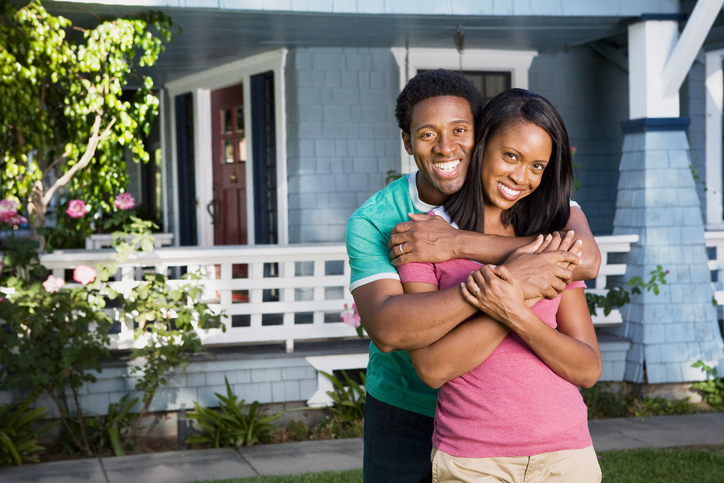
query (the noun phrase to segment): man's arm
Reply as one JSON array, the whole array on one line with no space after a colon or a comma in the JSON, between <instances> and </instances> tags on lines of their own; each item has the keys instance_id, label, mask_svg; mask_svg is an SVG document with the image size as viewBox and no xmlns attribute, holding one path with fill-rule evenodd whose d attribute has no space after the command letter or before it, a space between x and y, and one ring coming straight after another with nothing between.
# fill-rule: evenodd
<instances>
[{"instance_id":1,"label":"man's arm","mask_svg":"<svg viewBox=\"0 0 724 483\"><path fill-rule=\"evenodd\" d=\"M382 279L357 287L352 292L363 326L377 347L383 352L420 349L437 341L460 323L475 313L474 309L465 301L458 286L425 294L417 293L405 294L401 282L393 279ZM533 253L540 247L543 241L541 236L536 241L517 250L512 257L517 263L509 262L508 268L518 276L526 290L526 298L542 297L545 291L562 291L565 286L564 280L570 278L570 270L559 265L578 262L578 256L571 252L559 251L537 254Z\"/></svg>"},{"instance_id":2,"label":"man's arm","mask_svg":"<svg viewBox=\"0 0 724 483\"><path fill-rule=\"evenodd\" d=\"M482 263L501 264L517 249L531 242L534 237L509 237L490 235L455 229L440 217L420 214L410 214L411 221L398 224L392 232L388 246L393 265L397 266L412 262L440 262L452 259L472 259ZM572 280L588 280L597 276L601 261L600 253L582 209L572 206L570 217L564 231L574 231L576 238L583 241L581 252L581 263L574 268ZM401 244L404 254L399 253Z\"/></svg>"}]
</instances>

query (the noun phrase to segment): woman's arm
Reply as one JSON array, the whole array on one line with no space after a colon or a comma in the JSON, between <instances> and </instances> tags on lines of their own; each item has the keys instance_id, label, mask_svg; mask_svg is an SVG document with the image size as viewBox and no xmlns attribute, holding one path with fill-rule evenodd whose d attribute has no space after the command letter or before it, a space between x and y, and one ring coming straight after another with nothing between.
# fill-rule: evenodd
<instances>
[{"instance_id":1,"label":"woman's arm","mask_svg":"<svg viewBox=\"0 0 724 483\"><path fill-rule=\"evenodd\" d=\"M418 375L423 382L434 389L438 388L448 381L471 371L485 360L505 338L509 331L505 325L501 324L484 314L480 313L462 323L436 342L422 348L409 351L412 363ZM430 284L414 282L404 282L403 286L406 294L431 292L437 291L438 287Z\"/></svg>"},{"instance_id":2,"label":"woman's arm","mask_svg":"<svg viewBox=\"0 0 724 483\"><path fill-rule=\"evenodd\" d=\"M541 359L557 374L571 383L585 387L591 387L601 375L601 357L594 328L588 310L583 288L565 290L561 296L561 301L557 314L558 330L552 328L539 319L524 303L522 291L517 282L504 267L486 266L471 275L468 280L466 290L462 290L463 297L469 302L506 325L518 334ZM470 294L476 292L475 297Z\"/></svg>"},{"instance_id":3,"label":"woman's arm","mask_svg":"<svg viewBox=\"0 0 724 483\"><path fill-rule=\"evenodd\" d=\"M453 259L470 259L485 263L501 264L513 254L518 248L531 242L534 237L510 237L477 233L453 228L442 217L422 214L410 214L411 221L400 223L393 229L388 246L393 265L397 266L411 262L426 262L430 263L441 262ZM597 277L601 261L601 255L584 213L580 208L573 206L570 211L570 216L564 231L575 231L575 237L583 241L581 262L573 269L573 280L587 280ZM398 245L403 245L403 254L399 250Z\"/></svg>"}]
</instances>

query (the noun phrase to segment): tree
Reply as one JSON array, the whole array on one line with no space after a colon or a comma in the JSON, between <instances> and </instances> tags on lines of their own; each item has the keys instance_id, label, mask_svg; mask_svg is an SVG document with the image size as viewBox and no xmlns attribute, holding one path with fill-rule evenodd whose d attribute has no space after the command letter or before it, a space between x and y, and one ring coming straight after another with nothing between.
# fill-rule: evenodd
<instances>
[{"instance_id":1,"label":"tree","mask_svg":"<svg viewBox=\"0 0 724 483\"><path fill-rule=\"evenodd\" d=\"M113 197L126 188L125 154L128 150L137 162L150 160L142 142L158 109L158 99L152 94L153 80L138 72L139 67L154 65L171 36L172 20L160 13L148 13L136 18L103 19L95 28L84 29L74 25L67 19L50 15L37 0L18 10L6 0L0 0L0 119L0 176L2 195L26 204L33 237L44 247L47 208L53 196L66 192L66 200L71 197L81 199L93 210L110 211ZM87 223L74 227L88 232L91 226ZM136 85L131 96L128 88Z\"/></svg>"}]
</instances>

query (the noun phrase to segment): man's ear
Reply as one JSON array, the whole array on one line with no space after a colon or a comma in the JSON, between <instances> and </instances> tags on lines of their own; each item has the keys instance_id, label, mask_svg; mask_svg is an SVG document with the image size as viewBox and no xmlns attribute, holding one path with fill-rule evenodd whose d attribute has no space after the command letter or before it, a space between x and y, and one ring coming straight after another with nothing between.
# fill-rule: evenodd
<instances>
[{"instance_id":1,"label":"man's ear","mask_svg":"<svg viewBox=\"0 0 724 483\"><path fill-rule=\"evenodd\" d=\"M403 131L401 131L402 140L407 153L410 155L414 154L413 153L411 145L411 139L410 134Z\"/></svg>"}]
</instances>

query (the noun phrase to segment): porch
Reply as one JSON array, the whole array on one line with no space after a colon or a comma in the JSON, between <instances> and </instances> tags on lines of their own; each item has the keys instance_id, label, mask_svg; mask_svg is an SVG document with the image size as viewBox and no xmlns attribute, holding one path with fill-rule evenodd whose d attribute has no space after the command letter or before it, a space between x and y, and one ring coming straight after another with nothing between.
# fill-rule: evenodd
<instances>
[{"instance_id":1,"label":"porch","mask_svg":"<svg viewBox=\"0 0 724 483\"><path fill-rule=\"evenodd\" d=\"M194 401L207 405L215 405L214 392L224 392L224 377L228 378L236 393L248 401L257 400L263 403L285 403L303 401L310 406L326 406L329 400L325 392L332 389L331 384L319 371L352 370L364 368L367 363L367 342L359 339L355 329L340 321L340 311L354 302L349 291L349 268L344 244L304 245L189 247L161 247L150 253L141 253L120 267L114 286L119 292L136 283L148 271L168 274L176 285L189 283L178 276L185 271L202 273L203 298L215 312L227 315L222 320L227 329L198 330L199 335L210 354L194 357L186 371L176 370L168 377L169 385L160 389L150 410L170 411L192 406ZM109 404L134 391L135 381L131 375L126 352L140 341L134 340L132 323L117 324L111 339L115 359L105 365L98 382L82 389L82 404L91 411L103 414ZM594 318L603 357L603 381L622 381L629 342L606 331L622 323L621 311L615 310L605 317L601 310ZM597 237L603 260L599 275L587 290L593 293L605 293L604 288L626 273L626 265L618 261L637 241L637 235ZM41 262L60 278L80 264L92 266L106 261L113 251L108 249L59 251L41 256ZM712 233L707 238L710 248L724 247L724 234ZM722 259L713 259L709 268L717 272L724 268L724 250L716 250ZM724 298L724 291L719 283L717 297ZM0 392L0 400L13 397ZM38 401L52 411L53 405Z\"/></svg>"}]
</instances>

